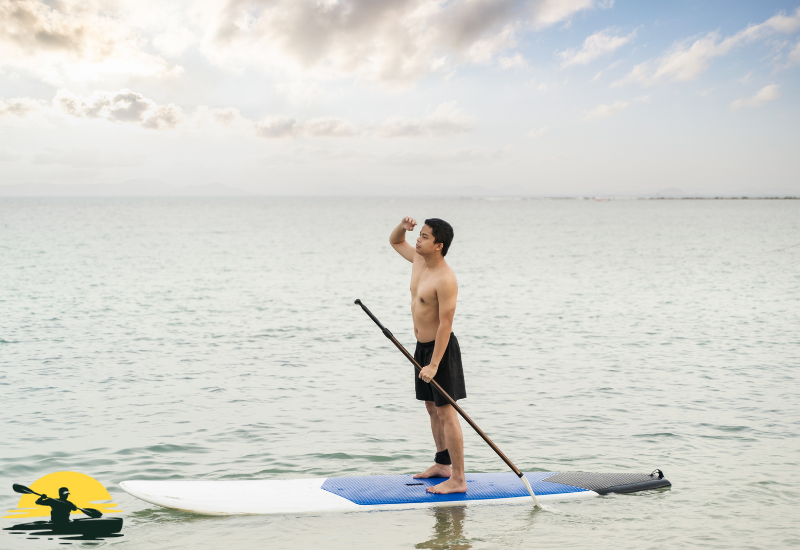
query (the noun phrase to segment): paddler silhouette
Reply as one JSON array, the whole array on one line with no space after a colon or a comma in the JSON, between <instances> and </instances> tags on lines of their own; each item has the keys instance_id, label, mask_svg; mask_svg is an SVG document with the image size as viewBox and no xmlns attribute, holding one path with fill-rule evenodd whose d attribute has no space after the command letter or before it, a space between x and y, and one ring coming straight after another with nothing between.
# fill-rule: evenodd
<instances>
[{"instance_id":1,"label":"paddler silhouette","mask_svg":"<svg viewBox=\"0 0 800 550\"><path fill-rule=\"evenodd\" d=\"M68 487L61 487L59 490L59 499L48 498L46 494L42 494L36 501L36 505L49 506L51 509L51 521L55 524L62 524L70 522L70 513L79 509L76 505L68 500L70 493Z\"/></svg>"}]
</instances>

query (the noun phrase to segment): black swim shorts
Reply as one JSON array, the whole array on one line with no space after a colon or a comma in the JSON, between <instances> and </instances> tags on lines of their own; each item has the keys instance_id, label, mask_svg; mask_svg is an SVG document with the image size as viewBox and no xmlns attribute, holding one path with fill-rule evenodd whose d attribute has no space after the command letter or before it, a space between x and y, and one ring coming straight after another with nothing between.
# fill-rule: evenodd
<instances>
[{"instance_id":1,"label":"black swim shorts","mask_svg":"<svg viewBox=\"0 0 800 550\"><path fill-rule=\"evenodd\" d=\"M433 379L455 400L466 398L465 384L459 344L454 334L451 333L447 348L440 362L438 370ZM418 373L415 368L415 382L416 400L433 401L437 407L450 404L430 383L423 382L419 377ZM434 349L435 341L425 343L417 342L414 357L423 368L430 363Z\"/></svg>"}]
</instances>

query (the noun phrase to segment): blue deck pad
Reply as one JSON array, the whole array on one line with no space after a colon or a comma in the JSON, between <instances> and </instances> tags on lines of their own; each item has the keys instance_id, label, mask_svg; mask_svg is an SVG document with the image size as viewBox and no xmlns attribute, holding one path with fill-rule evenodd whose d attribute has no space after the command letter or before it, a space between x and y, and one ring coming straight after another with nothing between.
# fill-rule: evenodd
<instances>
[{"instance_id":1,"label":"blue deck pad","mask_svg":"<svg viewBox=\"0 0 800 550\"><path fill-rule=\"evenodd\" d=\"M425 488L444 482L447 478L414 479L411 475L339 477L328 478L323 484L321 488L360 505L375 505L498 499L530 496L522 481L512 472L505 473L466 473L468 488L467 493L458 493L443 495L428 493ZM537 495L542 495L586 492L586 489L542 480L557 472L533 472L524 474Z\"/></svg>"}]
</instances>

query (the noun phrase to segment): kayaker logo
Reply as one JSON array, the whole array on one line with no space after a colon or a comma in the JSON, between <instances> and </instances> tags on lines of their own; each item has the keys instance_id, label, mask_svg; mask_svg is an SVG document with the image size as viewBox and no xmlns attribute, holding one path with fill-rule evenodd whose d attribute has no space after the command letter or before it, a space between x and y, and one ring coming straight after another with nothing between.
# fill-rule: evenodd
<instances>
[{"instance_id":1,"label":"kayaker logo","mask_svg":"<svg viewBox=\"0 0 800 550\"><path fill-rule=\"evenodd\" d=\"M13 490L22 495L16 509L10 510L4 519L40 518L45 517L50 519L17 524L3 529L12 535L23 536L29 539L47 538L51 539L57 537L63 540L96 540L124 536L120 533L124 519L118 517L112 518L104 517L104 514L120 513L105 487L92 477L78 472L57 472L46 475L29 485L13 484Z\"/></svg>"}]
</instances>

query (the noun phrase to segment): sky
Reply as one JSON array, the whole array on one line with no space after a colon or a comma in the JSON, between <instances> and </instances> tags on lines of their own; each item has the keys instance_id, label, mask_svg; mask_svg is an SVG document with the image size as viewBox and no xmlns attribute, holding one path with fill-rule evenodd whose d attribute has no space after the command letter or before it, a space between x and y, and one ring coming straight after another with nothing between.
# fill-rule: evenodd
<instances>
[{"instance_id":1,"label":"sky","mask_svg":"<svg viewBox=\"0 0 800 550\"><path fill-rule=\"evenodd\" d=\"M0 0L0 185L115 184L183 187L216 183L258 194L468 194L476 189L489 194L552 195L646 194L673 187L697 195L800 195L800 1L449 0L52 0Z\"/></svg>"}]
</instances>

